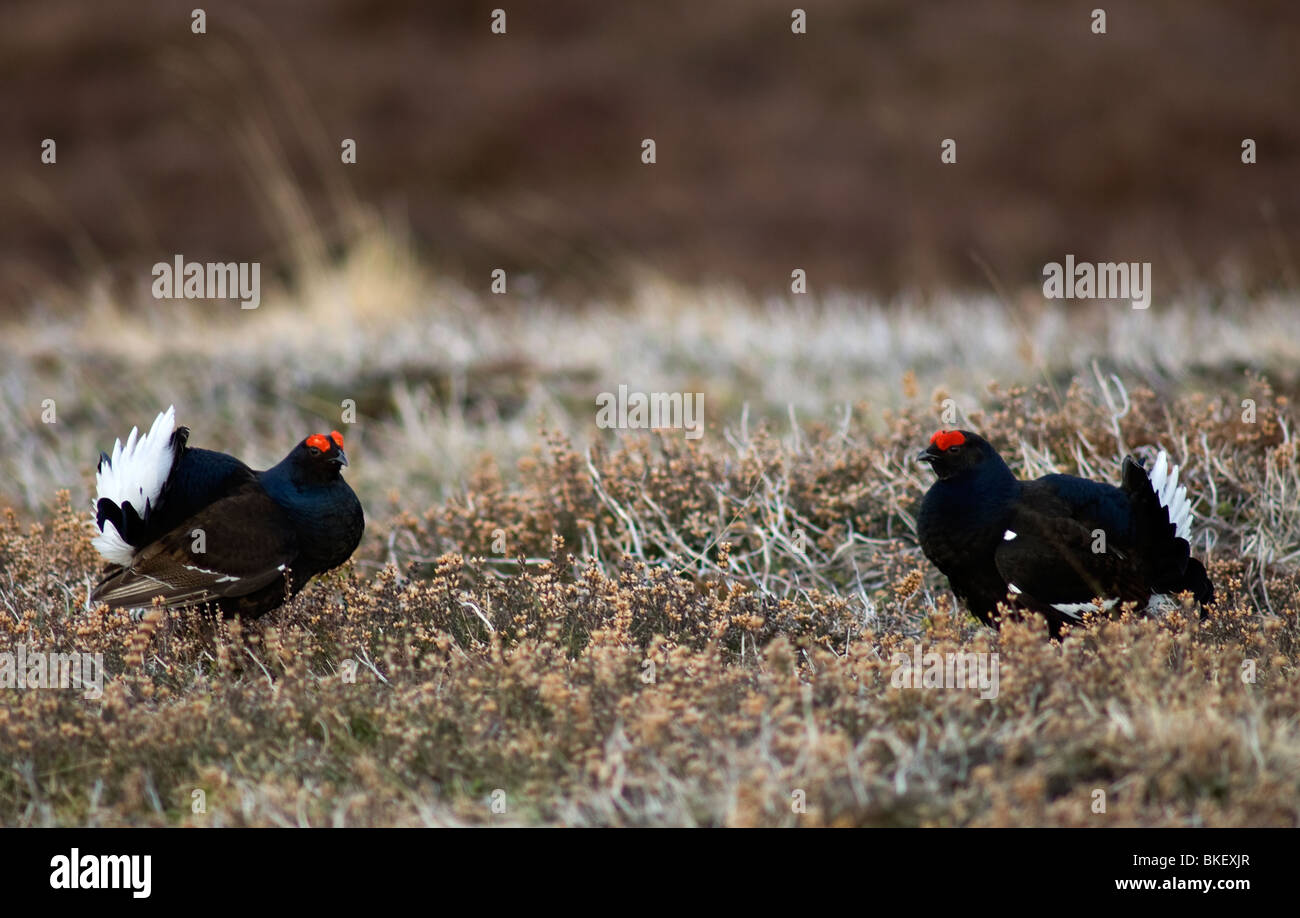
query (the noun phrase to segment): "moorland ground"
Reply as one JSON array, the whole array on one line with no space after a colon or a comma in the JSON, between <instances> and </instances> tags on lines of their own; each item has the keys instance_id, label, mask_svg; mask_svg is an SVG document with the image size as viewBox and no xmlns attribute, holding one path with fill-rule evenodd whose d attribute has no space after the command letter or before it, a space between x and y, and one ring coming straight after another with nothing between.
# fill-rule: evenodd
<instances>
[{"instance_id":1,"label":"moorland ground","mask_svg":"<svg viewBox=\"0 0 1300 918\"><path fill-rule=\"evenodd\" d=\"M725 286L686 288L644 277L627 298L577 305L524 296L493 297L428 275L402 244L380 233L249 311L84 291L75 311L7 322L0 337L0 496L11 508L0 521L0 644L103 654L108 674L102 700L65 690L0 690L0 825L376 825L403 824L742 825L1294 825L1300 821L1300 491L1293 401L1300 386L1300 312L1292 296L1064 305L1021 293L885 302L830 290L764 301ZM1196 502L1195 546L1218 585L1219 603L1208 618L1187 607L1159 620L1100 621L1051 644L1031 619L993 632L969 619L915 545L914 515L929 478L911 459L948 410L993 441L1022 476L1060 470L1116 481L1122 456L1164 446L1180 460ZM156 609L136 616L86 605L99 562L89 544L89 503L98 452L173 402L195 445L223 449L265 468L307 433L343 426L369 529L355 559L264 620L220 623ZM597 429L594 397L623 383L634 390L703 392L705 435ZM894 654L923 650L998 654L997 697L960 689L894 687Z\"/></svg>"}]
</instances>

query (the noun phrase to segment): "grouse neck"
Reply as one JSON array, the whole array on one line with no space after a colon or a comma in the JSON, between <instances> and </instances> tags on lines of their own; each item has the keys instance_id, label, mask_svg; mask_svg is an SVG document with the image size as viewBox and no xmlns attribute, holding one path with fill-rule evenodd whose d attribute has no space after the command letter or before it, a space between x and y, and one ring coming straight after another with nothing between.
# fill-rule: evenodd
<instances>
[{"instance_id":1,"label":"grouse neck","mask_svg":"<svg viewBox=\"0 0 1300 918\"><path fill-rule=\"evenodd\" d=\"M268 490L296 486L291 460L287 457L277 464L259 474L263 485Z\"/></svg>"},{"instance_id":2,"label":"grouse neck","mask_svg":"<svg viewBox=\"0 0 1300 918\"><path fill-rule=\"evenodd\" d=\"M955 475L936 482L931 490L940 505L948 508L945 512L969 525L994 522L1012 504L1019 494L1023 484L1010 470L1003 460L995 455L986 461Z\"/></svg>"}]
</instances>

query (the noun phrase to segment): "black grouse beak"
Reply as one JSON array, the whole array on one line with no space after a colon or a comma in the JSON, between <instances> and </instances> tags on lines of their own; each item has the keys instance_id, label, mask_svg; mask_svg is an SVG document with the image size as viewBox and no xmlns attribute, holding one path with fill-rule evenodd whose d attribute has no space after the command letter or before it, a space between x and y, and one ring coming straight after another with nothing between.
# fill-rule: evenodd
<instances>
[{"instance_id":1,"label":"black grouse beak","mask_svg":"<svg viewBox=\"0 0 1300 918\"><path fill-rule=\"evenodd\" d=\"M918 463L929 464L939 457L930 449L928 448L920 452L915 459Z\"/></svg>"},{"instance_id":2,"label":"black grouse beak","mask_svg":"<svg viewBox=\"0 0 1300 918\"><path fill-rule=\"evenodd\" d=\"M340 448L336 456L332 457L332 461L337 462L340 466L347 467L349 464L345 452Z\"/></svg>"}]
</instances>

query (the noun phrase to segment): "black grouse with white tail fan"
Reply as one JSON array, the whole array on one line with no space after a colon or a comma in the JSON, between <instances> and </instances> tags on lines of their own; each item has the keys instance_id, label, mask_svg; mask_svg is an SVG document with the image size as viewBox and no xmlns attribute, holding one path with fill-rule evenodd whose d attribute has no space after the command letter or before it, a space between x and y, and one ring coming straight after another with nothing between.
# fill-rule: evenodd
<instances>
[{"instance_id":1,"label":"black grouse with white tail fan","mask_svg":"<svg viewBox=\"0 0 1300 918\"><path fill-rule=\"evenodd\" d=\"M101 454L97 472L96 524L100 532L93 545L110 564L90 599L123 608L145 607L160 596L168 607L210 606L229 616L257 617L278 607L301 590L313 576L343 564L359 545L365 521L358 498L340 474L347 462L341 433L315 434L300 442L277 466L256 472L231 455L187 446L189 428L175 426L175 407L169 407L143 436L133 428L125 444L117 440L111 454Z\"/></svg>"},{"instance_id":2,"label":"black grouse with white tail fan","mask_svg":"<svg viewBox=\"0 0 1300 918\"><path fill-rule=\"evenodd\" d=\"M1168 595L1189 592L1202 604L1214 603L1214 589L1204 567L1190 552L1192 506L1185 487L1178 484L1179 470L1162 450L1149 475L1131 455L1123 461L1121 487L1063 474L1052 474L1021 482L987 441L968 430L947 430L936 433L917 460L930 465L938 479L925 494L918 520L918 537L924 553L948 578L952 588L980 621L995 625L998 604L1044 614L1055 637L1064 623L1080 621L1086 611L1135 602L1154 608Z\"/></svg>"}]
</instances>

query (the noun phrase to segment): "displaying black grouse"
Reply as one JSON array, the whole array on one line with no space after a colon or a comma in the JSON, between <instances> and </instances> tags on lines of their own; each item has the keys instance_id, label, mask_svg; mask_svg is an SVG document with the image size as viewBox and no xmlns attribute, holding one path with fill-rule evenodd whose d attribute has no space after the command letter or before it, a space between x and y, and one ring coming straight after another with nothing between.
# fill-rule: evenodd
<instances>
[{"instance_id":1,"label":"displaying black grouse","mask_svg":"<svg viewBox=\"0 0 1300 918\"><path fill-rule=\"evenodd\" d=\"M1191 592L1202 605L1214 602L1214 589L1202 564L1190 555L1191 502L1163 450L1149 475L1131 455L1124 460L1120 487L1063 474L1050 474L1029 482L1018 480L988 441L967 430L947 430L936 433L917 460L929 464L938 478L924 497L918 520L918 537L924 553L949 579L952 589L982 622L996 625L997 603L1044 614L1054 637L1066 621L1079 621L1085 611L1130 602L1156 604L1168 594Z\"/></svg>"},{"instance_id":2,"label":"displaying black grouse","mask_svg":"<svg viewBox=\"0 0 1300 918\"><path fill-rule=\"evenodd\" d=\"M341 565L355 551L364 530L364 514L355 494L340 474L347 463L340 432L313 435L300 442L277 466L256 472L231 455L187 446L189 428L176 428L174 407L168 407L143 437L133 428L125 444L116 441L111 455L101 454L97 472L96 523L100 531L93 544L110 564L90 599L125 608L147 606L159 595L170 608L210 605L228 616L256 617L278 607L302 589L313 576Z\"/></svg>"}]
</instances>

